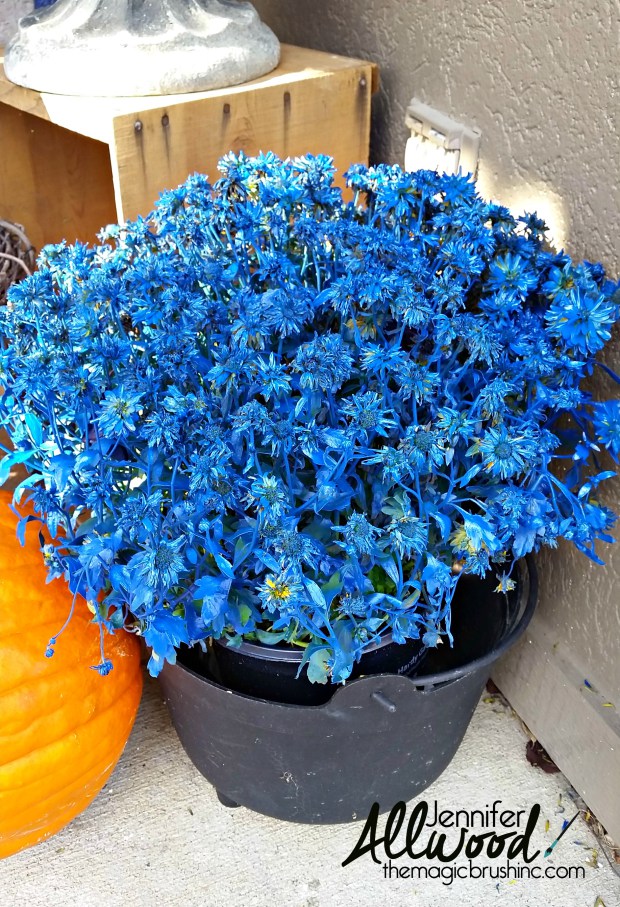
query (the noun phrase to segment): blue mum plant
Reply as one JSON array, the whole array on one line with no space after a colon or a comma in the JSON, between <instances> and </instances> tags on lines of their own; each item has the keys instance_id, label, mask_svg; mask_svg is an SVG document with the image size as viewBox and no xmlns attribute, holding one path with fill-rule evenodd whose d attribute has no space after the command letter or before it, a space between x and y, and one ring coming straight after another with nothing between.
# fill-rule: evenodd
<instances>
[{"instance_id":1,"label":"blue mum plant","mask_svg":"<svg viewBox=\"0 0 620 907\"><path fill-rule=\"evenodd\" d=\"M44 248L36 273L11 289L9 304L1 314L1 421L12 442L1 465L3 483L15 463L26 468L15 501L30 499L36 515L23 517L17 531L39 518L50 532L42 550L51 578L65 576L73 592L87 597L103 632L122 625L142 634L151 649L150 670L155 675L179 647L212 637L304 646L304 669L315 682L344 682L367 645L389 632L396 642L419 637L429 646L450 635L450 604L460 576L496 570L499 590L513 589L512 566L518 558L565 537L596 561L595 540L607 540L615 517L597 498L599 484L614 474L607 466L620 458L620 403L594 401L582 385L620 314L620 295L599 264L576 264L545 241L545 225L534 215L515 218L507 209L479 198L471 179L387 166L353 168L347 173L348 200L335 185L331 159L310 156L283 162L270 153L253 158L230 155L220 161L221 179L212 186L200 175L162 196L150 217L103 230L95 247L61 244ZM103 655L99 671L111 669Z\"/></svg>"}]
</instances>

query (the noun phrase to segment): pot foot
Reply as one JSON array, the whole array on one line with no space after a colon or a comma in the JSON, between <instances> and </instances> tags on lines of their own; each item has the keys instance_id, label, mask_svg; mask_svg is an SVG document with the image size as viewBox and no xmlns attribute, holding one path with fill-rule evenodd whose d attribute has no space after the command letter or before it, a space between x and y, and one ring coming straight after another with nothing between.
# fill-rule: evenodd
<instances>
[{"instance_id":1,"label":"pot foot","mask_svg":"<svg viewBox=\"0 0 620 907\"><path fill-rule=\"evenodd\" d=\"M220 803L224 806L231 809L240 807L240 804L228 797L224 794L218 790L216 790L217 797Z\"/></svg>"}]
</instances>

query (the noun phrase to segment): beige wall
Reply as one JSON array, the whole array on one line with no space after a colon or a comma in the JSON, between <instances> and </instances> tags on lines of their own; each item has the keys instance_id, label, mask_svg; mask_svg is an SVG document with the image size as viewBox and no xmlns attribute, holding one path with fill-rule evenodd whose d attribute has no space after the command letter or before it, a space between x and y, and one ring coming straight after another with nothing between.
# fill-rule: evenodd
<instances>
[{"instance_id":1,"label":"beige wall","mask_svg":"<svg viewBox=\"0 0 620 907\"><path fill-rule=\"evenodd\" d=\"M483 132L479 181L484 192L516 206L535 202L553 223L560 244L566 241L574 254L599 260L620 273L620 194L618 136L618 3L612 0L456 0L253 0L255 6L283 41L369 58L381 65L382 89L376 104L373 143L374 158L401 162L407 131L403 121L407 103L413 95Z\"/></svg>"},{"instance_id":2,"label":"beige wall","mask_svg":"<svg viewBox=\"0 0 620 907\"><path fill-rule=\"evenodd\" d=\"M403 122L407 103L413 95L483 132L478 182L484 193L514 207L533 206L550 221L556 241L576 256L603 261L613 275L620 276L620 153L618 84L619 60L619 7L610 0L450 0L294 0L255 0L255 5L282 40L372 59L381 65L382 88L375 107L373 142L374 159L402 162L407 131ZM620 544L600 551L608 566L599 568L567 544L538 558L541 586L539 609L528 638L501 666L496 677L517 709L616 837L620 840L620 722L617 711L602 702L620 703ZM620 481L607 490L605 503L620 512ZM620 373L620 344L617 337L606 358ZM597 393L618 394L618 387L598 379L595 389ZM586 677L598 693L582 685Z\"/></svg>"}]
</instances>

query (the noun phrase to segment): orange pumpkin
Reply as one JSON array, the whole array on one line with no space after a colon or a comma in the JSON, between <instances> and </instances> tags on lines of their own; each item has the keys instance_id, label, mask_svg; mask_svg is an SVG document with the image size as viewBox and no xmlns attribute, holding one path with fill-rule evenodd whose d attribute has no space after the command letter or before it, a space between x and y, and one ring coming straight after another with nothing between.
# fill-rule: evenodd
<instances>
[{"instance_id":1,"label":"orange pumpkin","mask_svg":"<svg viewBox=\"0 0 620 907\"><path fill-rule=\"evenodd\" d=\"M105 637L105 654L113 663L113 671L106 677L89 668L100 661L99 629L82 598L76 603L74 616L58 639L53 657L44 657L48 640L60 630L69 612L73 596L62 579L46 584L46 575L35 532L30 526L23 548L15 536L16 519L8 507L12 494L0 491L0 859L50 837L90 804L109 777L123 750L133 724L141 696L142 676L138 639L123 631Z\"/></svg>"}]
</instances>

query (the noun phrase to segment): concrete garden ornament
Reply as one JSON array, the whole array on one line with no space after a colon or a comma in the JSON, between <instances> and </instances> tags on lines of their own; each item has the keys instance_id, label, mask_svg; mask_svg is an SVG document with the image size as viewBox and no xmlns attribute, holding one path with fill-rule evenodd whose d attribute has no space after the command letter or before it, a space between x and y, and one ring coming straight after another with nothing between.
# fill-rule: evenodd
<instances>
[{"instance_id":1,"label":"concrete garden ornament","mask_svg":"<svg viewBox=\"0 0 620 907\"><path fill-rule=\"evenodd\" d=\"M151 0L137 3L130 0L58 0L54 5L41 9L21 20L18 33L8 45L5 57L6 74L15 84L52 93L88 96L134 96L188 92L220 88L254 79L273 69L279 63L280 49L278 39L261 21L251 3L234 0Z\"/></svg>"}]
</instances>

